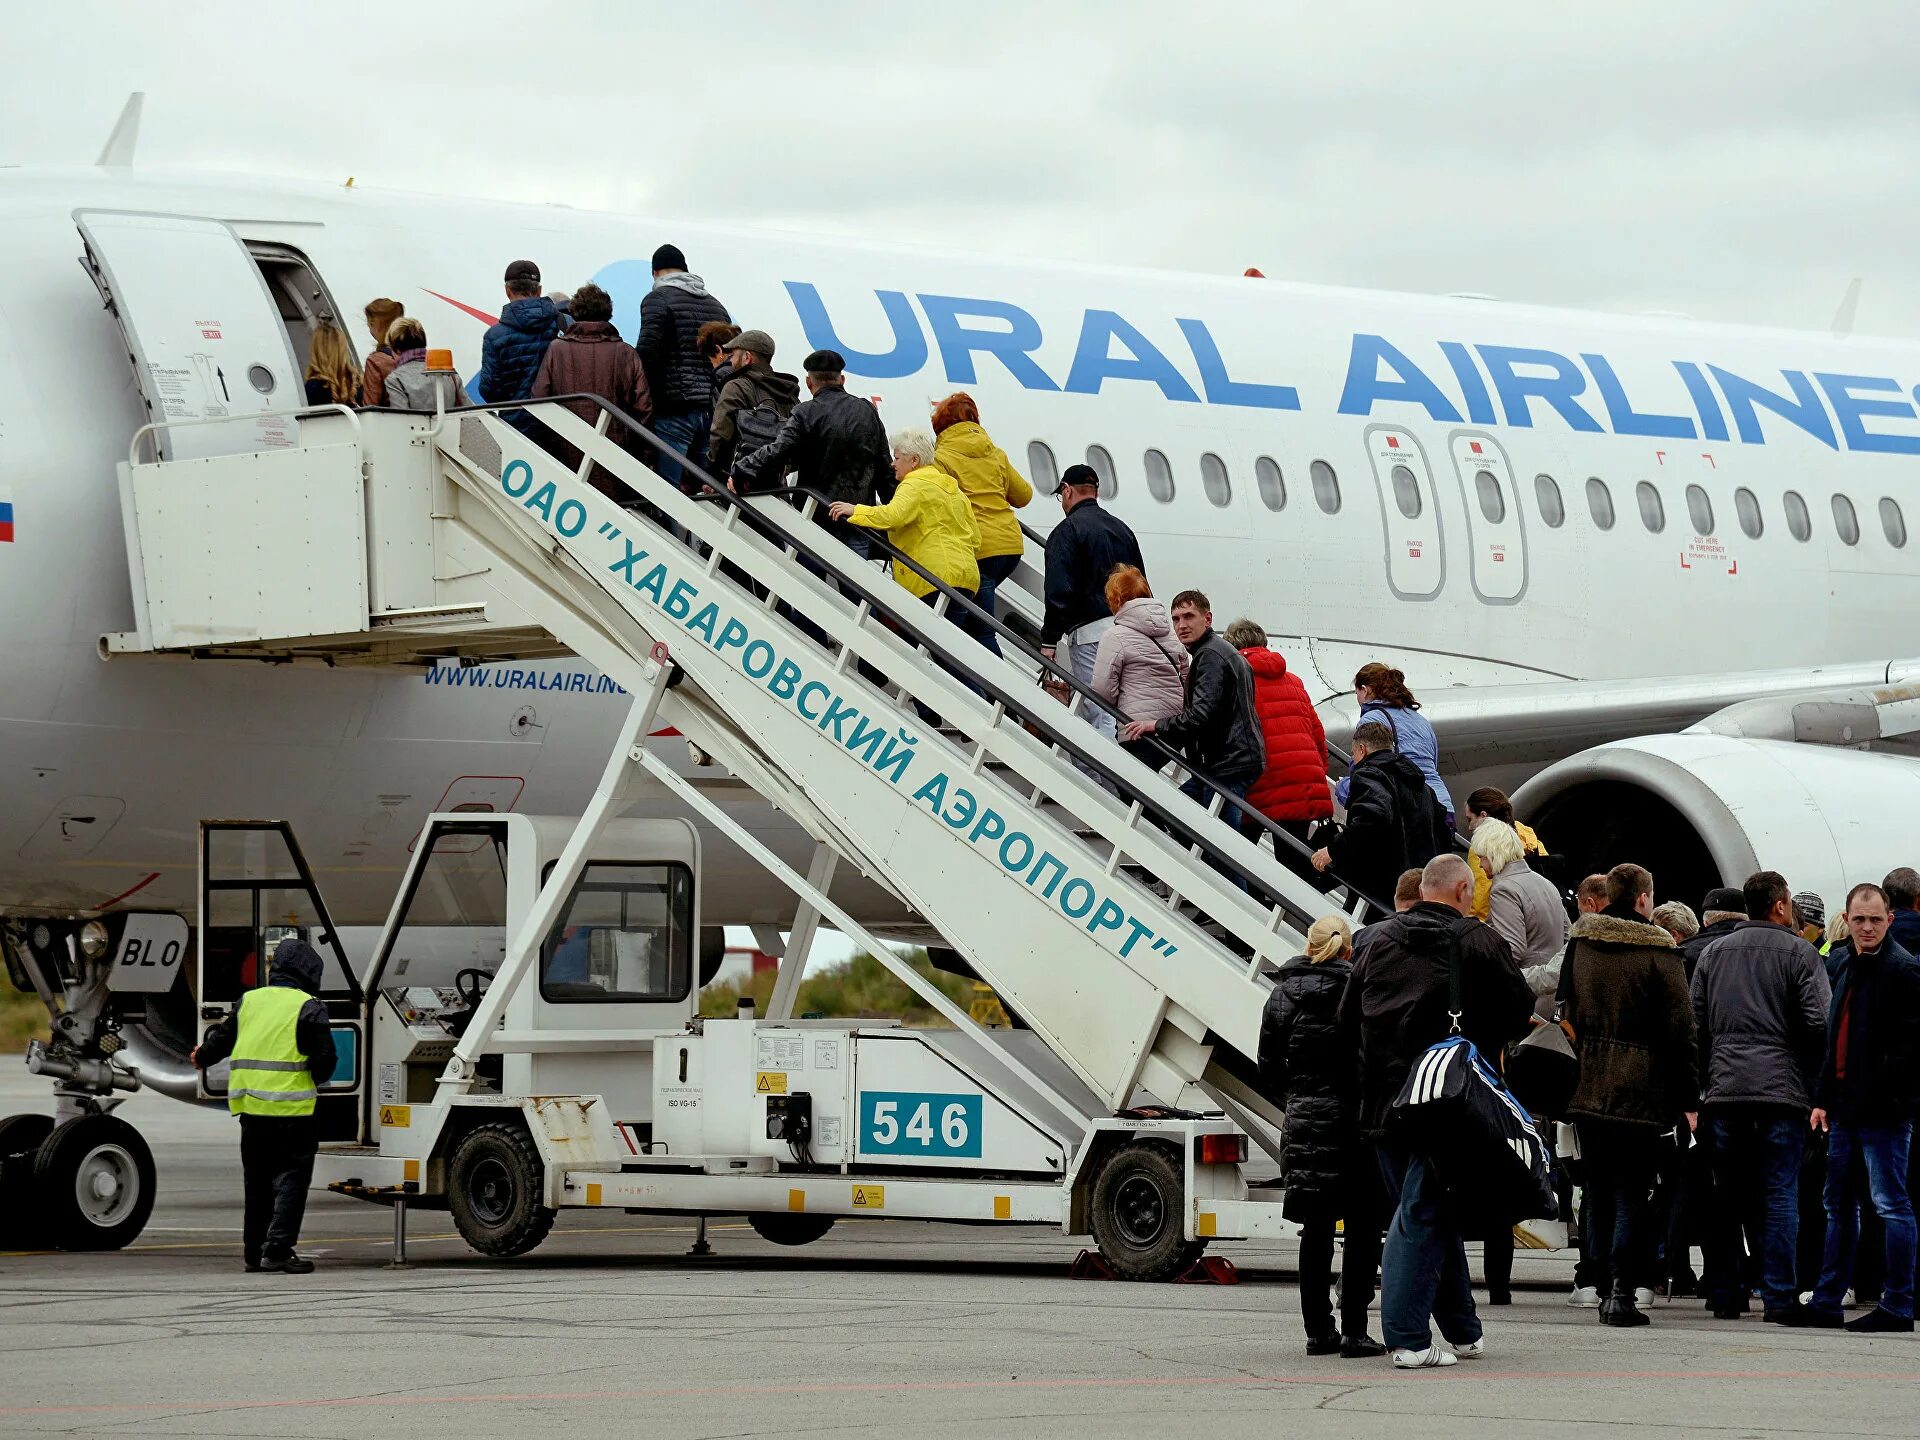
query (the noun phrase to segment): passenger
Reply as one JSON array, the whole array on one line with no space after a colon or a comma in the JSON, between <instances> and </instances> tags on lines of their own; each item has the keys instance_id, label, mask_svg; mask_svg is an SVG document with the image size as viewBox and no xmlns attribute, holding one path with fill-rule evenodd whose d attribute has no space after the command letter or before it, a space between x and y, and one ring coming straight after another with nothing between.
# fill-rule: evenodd
<instances>
[{"instance_id":1,"label":"passenger","mask_svg":"<svg viewBox=\"0 0 1920 1440\"><path fill-rule=\"evenodd\" d=\"M385 405L384 382L393 367L395 352L387 341L391 324L404 314L404 307L396 300L382 297L369 302L364 311L367 327L375 346L362 373L361 406L377 407Z\"/></svg>"},{"instance_id":2,"label":"passenger","mask_svg":"<svg viewBox=\"0 0 1920 1440\"><path fill-rule=\"evenodd\" d=\"M548 296L561 318L563 329L572 322L572 296L563 291L552 291Z\"/></svg>"},{"instance_id":3,"label":"passenger","mask_svg":"<svg viewBox=\"0 0 1920 1440\"><path fill-rule=\"evenodd\" d=\"M1682 966L1669 933L1649 920L1654 907L1653 876L1641 866L1623 863L1608 873L1609 903L1604 913L1584 915L1572 932L1559 993L1580 1060L1579 1084L1568 1106L1587 1174L1585 1218L1594 1238L1595 1257L1606 1256L1596 1288L1611 1294L1599 1305L1599 1323L1623 1328L1648 1324L1635 1283L1654 1269L1655 1236L1648 1223L1648 1198L1655 1182L1660 1135L1683 1121L1691 1131L1698 1123L1699 1102L1694 1075L1695 1041L1693 1017Z\"/></svg>"},{"instance_id":4,"label":"passenger","mask_svg":"<svg viewBox=\"0 0 1920 1440\"><path fill-rule=\"evenodd\" d=\"M654 286L641 302L641 325L637 347L655 407L654 434L677 456L697 458L705 456L715 397L710 366L702 359L698 337L700 326L709 321L731 322L725 306L707 290L700 276L688 273L686 259L677 246L664 243L654 253L651 264ZM662 478L691 494L702 487L686 484L682 466L668 455L662 455L655 465Z\"/></svg>"},{"instance_id":5,"label":"passenger","mask_svg":"<svg viewBox=\"0 0 1920 1440\"><path fill-rule=\"evenodd\" d=\"M295 1253L319 1140L314 1120L318 1088L332 1080L337 1060L329 1012L316 996L322 984L323 962L307 941L289 936L276 947L266 985L246 991L234 1011L208 1029L188 1059L202 1072L231 1057L227 1108L239 1118L244 1192L243 1254L245 1270L304 1274L313 1272L313 1263Z\"/></svg>"},{"instance_id":6,"label":"passenger","mask_svg":"<svg viewBox=\"0 0 1920 1440\"><path fill-rule=\"evenodd\" d=\"M1311 864L1324 875L1330 869L1377 907L1403 869L1425 862L1446 848L1437 805L1418 767L1394 748L1394 731L1383 721L1367 720L1356 728L1351 744L1352 771L1346 823L1340 832L1313 854Z\"/></svg>"},{"instance_id":7,"label":"passenger","mask_svg":"<svg viewBox=\"0 0 1920 1440\"><path fill-rule=\"evenodd\" d=\"M1379 1172L1359 1127L1359 1079L1338 1019L1339 1002L1353 968L1353 937L1346 916L1332 913L1313 922L1306 935L1306 952L1281 968L1265 1006L1258 1050L1259 1074L1266 1092L1286 1111L1283 1137L1284 1217L1300 1225L1299 1266L1300 1301L1308 1354L1363 1358L1384 1354L1384 1347L1368 1334L1368 1309L1374 1296L1384 1218ZM1331 1301L1335 1231L1345 1223L1338 1330Z\"/></svg>"},{"instance_id":8,"label":"passenger","mask_svg":"<svg viewBox=\"0 0 1920 1440\"><path fill-rule=\"evenodd\" d=\"M1305 845L1315 823L1330 819L1333 811L1324 727L1300 677L1289 670L1284 656L1269 647L1264 629L1244 617L1227 626L1223 636L1247 661L1253 682L1255 707L1263 737L1265 768L1246 793L1249 804ZM1276 847L1283 862L1298 869L1306 854ZM1257 843L1262 827L1249 817L1245 830Z\"/></svg>"},{"instance_id":9,"label":"passenger","mask_svg":"<svg viewBox=\"0 0 1920 1440\"><path fill-rule=\"evenodd\" d=\"M1438 773L1438 741L1430 723L1419 713L1419 703L1406 687L1403 672L1376 662L1364 666L1354 677L1355 692L1360 705L1359 723L1371 718L1382 721L1394 732L1396 748L1419 768L1436 797L1445 816L1448 832L1454 831L1455 809L1450 792ZM1347 802L1348 780L1344 778L1336 789L1336 798L1343 807Z\"/></svg>"},{"instance_id":10,"label":"passenger","mask_svg":"<svg viewBox=\"0 0 1920 1440\"><path fill-rule=\"evenodd\" d=\"M1690 906L1678 901L1668 901L1656 906L1650 918L1655 923L1666 929L1678 947L1698 933L1699 922Z\"/></svg>"},{"instance_id":11,"label":"passenger","mask_svg":"<svg viewBox=\"0 0 1920 1440\"><path fill-rule=\"evenodd\" d=\"M402 316L389 329L389 343L395 351L395 363L384 381L384 398L387 406L396 409L430 412L436 410L436 396L441 408L452 410L465 401L459 373L451 368L430 371L427 367L427 339L423 324L413 317Z\"/></svg>"},{"instance_id":12,"label":"passenger","mask_svg":"<svg viewBox=\"0 0 1920 1440\"><path fill-rule=\"evenodd\" d=\"M1186 678L1192 661L1185 646L1175 636L1164 605L1153 596L1143 573L1132 565L1119 565L1106 582L1106 598L1117 623L1100 639L1092 681L1093 691L1128 719L1157 720L1177 714L1185 707ZM1164 762L1152 740L1127 741L1122 747L1148 768L1158 771Z\"/></svg>"},{"instance_id":13,"label":"passenger","mask_svg":"<svg viewBox=\"0 0 1920 1440\"><path fill-rule=\"evenodd\" d=\"M972 598L980 580L976 557L978 533L972 510L953 478L933 465L934 441L923 429L897 430L889 439L897 488L891 501L881 506L835 501L829 518L867 529L885 531L896 550L951 588ZM894 580L931 606L942 593L914 569L897 559L893 563Z\"/></svg>"},{"instance_id":14,"label":"passenger","mask_svg":"<svg viewBox=\"0 0 1920 1440\"><path fill-rule=\"evenodd\" d=\"M713 411L705 463L710 474L721 478L731 473L736 453L751 454L772 442L799 402L799 381L794 375L771 368L776 343L765 331L748 329L729 340L729 376L720 390Z\"/></svg>"},{"instance_id":15,"label":"passenger","mask_svg":"<svg viewBox=\"0 0 1920 1440\"><path fill-rule=\"evenodd\" d=\"M1815 892L1804 891L1793 894L1792 899L1797 927L1801 936L1825 954L1827 920L1824 899Z\"/></svg>"},{"instance_id":16,"label":"passenger","mask_svg":"<svg viewBox=\"0 0 1920 1440\"><path fill-rule=\"evenodd\" d=\"M814 519L860 557L870 554L865 530L830 519L834 510L887 502L895 497L895 469L885 428L872 402L846 392L843 357L834 350L815 350L803 362L810 399L794 408L771 443L734 459L730 486L741 493L777 488L780 475L792 470L796 487L823 497Z\"/></svg>"},{"instance_id":17,"label":"passenger","mask_svg":"<svg viewBox=\"0 0 1920 1440\"><path fill-rule=\"evenodd\" d=\"M1133 530L1098 504L1098 475L1089 465L1075 464L1064 470L1058 494L1064 518L1048 534L1045 553L1044 596L1041 654L1050 661L1058 659L1058 646L1066 644L1066 658L1059 662L1084 689L1090 688L1100 639L1115 622L1105 603L1104 583L1116 565L1127 564L1146 572ZM1116 735L1114 718L1083 703L1079 710L1092 726L1110 737ZM1064 683L1049 682L1049 691L1064 702L1070 698Z\"/></svg>"},{"instance_id":18,"label":"passenger","mask_svg":"<svg viewBox=\"0 0 1920 1440\"><path fill-rule=\"evenodd\" d=\"M1532 870L1526 862L1523 843L1514 826L1486 814L1475 827L1470 847L1470 861L1477 861L1476 873L1487 873L1490 877L1489 922L1510 947L1522 971L1552 962L1567 947L1569 925L1559 892L1550 880Z\"/></svg>"},{"instance_id":19,"label":"passenger","mask_svg":"<svg viewBox=\"0 0 1920 1440\"><path fill-rule=\"evenodd\" d=\"M1910 867L1900 867L1891 871L1884 877L1881 887L1887 896L1891 914L1889 938L1913 955L1920 958L1920 872Z\"/></svg>"},{"instance_id":20,"label":"passenger","mask_svg":"<svg viewBox=\"0 0 1920 1440\"><path fill-rule=\"evenodd\" d=\"M1183 791L1202 805L1211 805L1213 794L1201 778L1211 781L1239 801L1266 768L1265 747L1255 703L1252 673L1241 653L1214 631L1210 601L1201 591L1189 589L1173 597L1171 619L1176 636L1190 653L1183 707L1175 714L1154 719L1132 719L1119 731L1122 742L1134 742L1150 734L1181 750L1196 774L1183 785ZM1224 822L1237 828L1241 823L1240 807L1225 803L1220 813Z\"/></svg>"},{"instance_id":21,"label":"passenger","mask_svg":"<svg viewBox=\"0 0 1920 1440\"><path fill-rule=\"evenodd\" d=\"M482 344L482 361L474 389L483 403L513 402L529 398L549 346L562 331L563 320L553 301L541 294L541 276L538 266L530 260L516 260L507 267L504 278L507 303L498 321L486 331ZM522 430L533 424L529 416L515 410L502 416Z\"/></svg>"},{"instance_id":22,"label":"passenger","mask_svg":"<svg viewBox=\"0 0 1920 1440\"><path fill-rule=\"evenodd\" d=\"M1696 1023L1704 1104L1716 1188L1721 1198L1708 1256L1715 1318L1735 1319L1749 1308L1742 1255L1760 1257L1766 1320L1791 1325L1804 1319L1794 1286L1798 1176L1826 1042L1830 986L1821 958L1795 931L1790 886L1777 872L1762 871L1749 878L1742 894L1748 920L1707 947L1694 967L1690 990ZM1724 890L1709 895L1709 907L1724 905Z\"/></svg>"},{"instance_id":23,"label":"passenger","mask_svg":"<svg viewBox=\"0 0 1920 1440\"><path fill-rule=\"evenodd\" d=\"M323 322L313 329L305 378L306 402L311 406L338 404L351 406L357 402L362 391L363 377L354 363L347 335L340 326Z\"/></svg>"},{"instance_id":24,"label":"passenger","mask_svg":"<svg viewBox=\"0 0 1920 1440\"><path fill-rule=\"evenodd\" d=\"M1850 890L1845 907L1853 946L1833 989L1824 1062L1811 1127L1827 1134L1826 1238L1820 1283L1796 1323L1822 1327L1840 1327L1843 1301L1854 1266L1858 1213L1852 1175L1856 1153L1864 1159L1873 1209L1884 1227L1885 1263L1882 1296L1874 1309L1844 1325L1853 1333L1905 1333L1913 1331L1916 1222L1907 1178L1914 1110L1920 1096L1915 1079L1915 1051L1920 1045L1920 963L1891 937L1892 913L1883 887L1864 883Z\"/></svg>"},{"instance_id":25,"label":"passenger","mask_svg":"<svg viewBox=\"0 0 1920 1440\"><path fill-rule=\"evenodd\" d=\"M1474 790L1467 799L1467 833L1470 838L1479 820L1491 816L1511 826L1519 837L1525 854L1545 856L1549 853L1532 829L1515 818L1510 801L1505 792L1496 787L1486 786ZM1470 849L1468 858L1476 880L1474 911L1476 918L1487 920L1490 897L1490 879L1477 856Z\"/></svg>"},{"instance_id":26,"label":"passenger","mask_svg":"<svg viewBox=\"0 0 1920 1440\"><path fill-rule=\"evenodd\" d=\"M711 368L712 389L716 400L721 389L733 373L730 342L741 333L741 327L730 322L709 321L701 324L696 334L696 344L701 356Z\"/></svg>"},{"instance_id":27,"label":"passenger","mask_svg":"<svg viewBox=\"0 0 1920 1440\"><path fill-rule=\"evenodd\" d=\"M542 399L557 396L597 396L643 425L651 416L651 400L637 355L622 339L612 320L613 306L608 292L594 283L581 284L572 297L574 320L547 349L531 387L530 398ZM589 479L595 488L625 507L640 503L632 490L603 467L595 464ZM645 457L639 437L623 424L610 419L607 434L629 452ZM577 471L583 458L579 448L555 436L551 449L559 462ZM601 407L589 398L562 401L566 408L589 425L597 423Z\"/></svg>"},{"instance_id":28,"label":"passenger","mask_svg":"<svg viewBox=\"0 0 1920 1440\"><path fill-rule=\"evenodd\" d=\"M1415 867L1402 872L1395 886L1393 900L1394 914L1403 914L1418 903L1422 869ZM1362 952L1380 927L1386 917L1362 927L1355 934L1355 944L1356 954Z\"/></svg>"},{"instance_id":29,"label":"passenger","mask_svg":"<svg viewBox=\"0 0 1920 1440\"><path fill-rule=\"evenodd\" d=\"M1709 945L1748 924L1743 893L1739 888L1721 887L1710 891L1703 902L1700 930L1682 946L1682 957L1690 982L1700 959Z\"/></svg>"},{"instance_id":30,"label":"passenger","mask_svg":"<svg viewBox=\"0 0 1920 1440\"><path fill-rule=\"evenodd\" d=\"M1388 1130L1389 1111L1419 1056L1450 1033L1449 979L1458 971L1462 1032L1486 1057L1498 1056L1526 1030L1533 1001L1507 947L1491 929L1470 920L1472 874L1463 858L1447 853L1433 858L1423 869L1420 899L1410 910L1380 923L1379 933L1356 960L1338 1010L1344 1041L1361 1066L1361 1129L1375 1143L1387 1195L1395 1207L1383 1254L1381 1310L1384 1340L1397 1368L1441 1367L1487 1353L1471 1291L1461 1227L1475 1218L1458 1214L1428 1157ZM1429 1321L1436 1321L1449 1349L1435 1344ZM1392 732L1370 723L1359 729L1381 731L1389 744Z\"/></svg>"},{"instance_id":31,"label":"passenger","mask_svg":"<svg viewBox=\"0 0 1920 1440\"><path fill-rule=\"evenodd\" d=\"M936 442L936 465L954 477L973 508L981 536L979 608L990 616L996 616L995 601L998 585L1013 574L1025 549L1019 520L1012 512L1029 504L1034 490L982 427L976 403L966 392L957 392L935 407L931 423ZM990 626L976 621L967 626L994 655L1001 654L997 632Z\"/></svg>"}]
</instances>

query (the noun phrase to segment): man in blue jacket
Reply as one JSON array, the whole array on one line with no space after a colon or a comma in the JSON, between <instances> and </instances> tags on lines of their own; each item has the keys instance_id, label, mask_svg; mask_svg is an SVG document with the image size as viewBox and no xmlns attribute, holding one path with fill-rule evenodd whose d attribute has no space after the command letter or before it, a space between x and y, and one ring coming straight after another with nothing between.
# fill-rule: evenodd
<instances>
[{"instance_id":1,"label":"man in blue jacket","mask_svg":"<svg viewBox=\"0 0 1920 1440\"><path fill-rule=\"evenodd\" d=\"M483 340L481 366L475 381L476 392L483 403L502 403L528 399L548 348L564 327L564 319L552 301L542 295L539 266L529 260L516 260L507 267L504 279L507 302L498 322L488 329ZM516 411L504 417L519 426L526 418Z\"/></svg>"}]
</instances>

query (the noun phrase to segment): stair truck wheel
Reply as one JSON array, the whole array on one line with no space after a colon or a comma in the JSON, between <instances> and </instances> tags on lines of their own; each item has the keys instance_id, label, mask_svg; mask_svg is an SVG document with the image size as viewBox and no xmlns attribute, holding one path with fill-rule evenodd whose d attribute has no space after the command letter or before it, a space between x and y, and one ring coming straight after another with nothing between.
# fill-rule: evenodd
<instances>
[{"instance_id":1,"label":"stair truck wheel","mask_svg":"<svg viewBox=\"0 0 1920 1440\"><path fill-rule=\"evenodd\" d=\"M124 1247L141 1233L153 1209L157 1173L150 1149L135 1127L113 1115L89 1114L72 1118L54 1128L34 1154L33 1184L46 1228L46 1238L60 1248L73 1251L115 1250Z\"/></svg>"},{"instance_id":2,"label":"stair truck wheel","mask_svg":"<svg viewBox=\"0 0 1920 1440\"><path fill-rule=\"evenodd\" d=\"M1099 1252L1120 1279L1151 1281L1170 1280L1190 1269L1205 1248L1205 1242L1183 1239L1185 1202L1183 1168L1178 1153L1162 1143L1135 1141L1113 1152L1101 1167L1093 1185L1090 1206L1090 1228Z\"/></svg>"},{"instance_id":3,"label":"stair truck wheel","mask_svg":"<svg viewBox=\"0 0 1920 1440\"><path fill-rule=\"evenodd\" d=\"M750 1225L760 1237L776 1245L795 1247L811 1243L825 1236L833 1227L834 1217L830 1215L799 1213L757 1213L747 1216Z\"/></svg>"},{"instance_id":4,"label":"stair truck wheel","mask_svg":"<svg viewBox=\"0 0 1920 1440\"><path fill-rule=\"evenodd\" d=\"M0 1248L28 1248L41 1243L42 1217L34 1186L33 1169L36 1153L55 1127L52 1117L36 1114L19 1114L0 1119Z\"/></svg>"},{"instance_id":5,"label":"stair truck wheel","mask_svg":"<svg viewBox=\"0 0 1920 1440\"><path fill-rule=\"evenodd\" d=\"M448 1191L449 1208L459 1233L477 1251L493 1257L514 1257L531 1251L545 1239L558 1213L541 1203L543 1164L537 1149L521 1124L496 1122L479 1126L460 1140L452 1152Z\"/></svg>"}]
</instances>

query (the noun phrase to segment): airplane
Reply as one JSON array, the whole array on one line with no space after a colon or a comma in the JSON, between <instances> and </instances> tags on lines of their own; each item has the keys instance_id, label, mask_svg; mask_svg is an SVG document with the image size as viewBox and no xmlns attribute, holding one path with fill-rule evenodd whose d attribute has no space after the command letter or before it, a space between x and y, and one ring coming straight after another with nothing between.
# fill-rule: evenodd
<instances>
[{"instance_id":1,"label":"airplane","mask_svg":"<svg viewBox=\"0 0 1920 1440\"><path fill-rule=\"evenodd\" d=\"M1553 848L1585 868L1632 857L1684 900L1767 865L1828 896L1910 860L1903 823L1919 790L1920 659L1901 622L1919 600L1907 478L1920 444L1920 347L1897 341L1347 290L1270 280L1004 260L888 241L848 242L727 226L138 167L125 121L95 167L0 169L0 222L10 281L0 297L0 617L10 663L0 722L0 918L15 950L35 923L138 913L195 914L199 816L295 816L302 846L342 935L384 919L422 816L441 810L578 812L624 710L618 688L576 659L394 672L102 656L101 636L130 628L132 598L115 466L137 442L179 459L287 444L313 326L338 320L365 356L362 307L395 296L470 377L510 260L534 257L553 288L600 283L631 339L656 244L674 241L738 321L774 335L777 367L832 346L891 427L924 424L930 403L963 388L1040 494L1023 518L1044 533L1064 466L1092 464L1106 504L1135 527L1159 594L1198 584L1221 622L1241 613L1261 622L1319 698L1336 743L1356 718L1348 677L1371 659L1402 667L1436 728L1456 801L1475 783L1502 783ZM793 905L729 845L709 836L708 921L779 929ZM147 1086L201 1099L183 1055L193 998L182 988L149 1004L132 1044ZM877 933L937 942L883 885L850 875L834 895ZM806 835L763 804L753 828L804 865Z\"/></svg>"}]
</instances>

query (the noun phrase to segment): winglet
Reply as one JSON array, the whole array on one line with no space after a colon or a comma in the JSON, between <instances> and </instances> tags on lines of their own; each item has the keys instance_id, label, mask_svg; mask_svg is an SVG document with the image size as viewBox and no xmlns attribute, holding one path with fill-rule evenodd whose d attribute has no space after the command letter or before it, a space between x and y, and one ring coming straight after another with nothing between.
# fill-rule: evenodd
<instances>
[{"instance_id":1,"label":"winglet","mask_svg":"<svg viewBox=\"0 0 1920 1440\"><path fill-rule=\"evenodd\" d=\"M1862 287L1862 277L1853 277L1834 315L1831 325L1831 332L1834 338L1846 338L1853 330Z\"/></svg>"},{"instance_id":2,"label":"winglet","mask_svg":"<svg viewBox=\"0 0 1920 1440\"><path fill-rule=\"evenodd\" d=\"M101 167L130 167L133 162L145 92L132 92L96 162Z\"/></svg>"}]
</instances>

